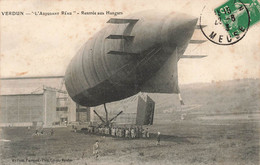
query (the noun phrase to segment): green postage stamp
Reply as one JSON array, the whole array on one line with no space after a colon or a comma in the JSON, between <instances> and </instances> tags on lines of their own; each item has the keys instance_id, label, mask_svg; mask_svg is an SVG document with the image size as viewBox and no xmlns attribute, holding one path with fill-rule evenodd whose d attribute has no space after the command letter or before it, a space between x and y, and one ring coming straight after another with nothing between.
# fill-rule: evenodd
<instances>
[{"instance_id":1,"label":"green postage stamp","mask_svg":"<svg viewBox=\"0 0 260 165\"><path fill-rule=\"evenodd\" d=\"M256 0L229 0L227 2L216 8L215 8L214 12L218 15L218 19L221 21L231 38L238 36L239 34L247 31L249 27L250 27L255 24L260 20L260 6L258 1Z\"/></svg>"}]
</instances>

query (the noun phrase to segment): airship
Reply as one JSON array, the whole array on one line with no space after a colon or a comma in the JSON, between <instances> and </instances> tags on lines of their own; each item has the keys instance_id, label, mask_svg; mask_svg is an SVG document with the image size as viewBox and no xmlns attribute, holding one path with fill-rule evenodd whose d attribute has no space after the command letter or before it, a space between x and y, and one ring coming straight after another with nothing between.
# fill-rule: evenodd
<instances>
[{"instance_id":1,"label":"airship","mask_svg":"<svg viewBox=\"0 0 260 165\"><path fill-rule=\"evenodd\" d=\"M99 31L84 44L72 59L67 68L64 79L66 88L71 98L80 105L91 107L120 100L134 95L140 92L153 93L180 93L178 82L178 61L182 58L197 58L194 56L188 55L184 55L185 50L190 43L197 44L204 42L200 40L190 40L193 34L195 29L199 29L197 22L198 18L182 13L175 12L161 13L157 11L144 11L132 14L123 18L112 18L107 21L107 26ZM196 56L200 58L205 56Z\"/></svg>"}]
</instances>

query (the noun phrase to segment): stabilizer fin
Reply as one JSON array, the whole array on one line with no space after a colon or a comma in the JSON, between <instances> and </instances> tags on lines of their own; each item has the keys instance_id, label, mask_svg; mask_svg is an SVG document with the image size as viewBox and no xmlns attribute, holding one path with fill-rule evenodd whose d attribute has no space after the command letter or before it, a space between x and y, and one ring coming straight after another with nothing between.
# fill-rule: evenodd
<instances>
[{"instance_id":1,"label":"stabilizer fin","mask_svg":"<svg viewBox=\"0 0 260 165\"><path fill-rule=\"evenodd\" d=\"M207 41L208 40L190 40L190 42L188 43L193 44L201 44Z\"/></svg>"},{"instance_id":2,"label":"stabilizer fin","mask_svg":"<svg viewBox=\"0 0 260 165\"><path fill-rule=\"evenodd\" d=\"M197 25L196 24L195 29L198 29L207 27L207 25ZM201 27L200 28L200 26L201 26Z\"/></svg>"},{"instance_id":3,"label":"stabilizer fin","mask_svg":"<svg viewBox=\"0 0 260 165\"><path fill-rule=\"evenodd\" d=\"M127 55L136 56L140 54L138 53L124 52L122 52L124 51L110 51L106 54L119 55Z\"/></svg>"},{"instance_id":4,"label":"stabilizer fin","mask_svg":"<svg viewBox=\"0 0 260 165\"><path fill-rule=\"evenodd\" d=\"M109 36L105 38L107 39L119 39L132 40L134 39L134 36L122 35L109 35Z\"/></svg>"}]
</instances>

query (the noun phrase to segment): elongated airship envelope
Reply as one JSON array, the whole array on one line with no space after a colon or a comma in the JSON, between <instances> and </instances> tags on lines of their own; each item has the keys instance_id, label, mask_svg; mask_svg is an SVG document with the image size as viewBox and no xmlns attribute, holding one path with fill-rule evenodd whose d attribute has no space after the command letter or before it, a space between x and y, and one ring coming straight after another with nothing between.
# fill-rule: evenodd
<instances>
[{"instance_id":1,"label":"elongated airship envelope","mask_svg":"<svg viewBox=\"0 0 260 165\"><path fill-rule=\"evenodd\" d=\"M156 11L145 11L130 15L124 18L112 18L107 22L107 26L98 32L85 43L71 61L66 71L65 78L65 82L66 88L71 98L78 104L86 106L94 106L123 99L131 96L141 91L151 93L179 93L177 63L183 54L189 43L197 22L197 18L185 14L173 12L169 13L159 13Z\"/></svg>"}]
</instances>

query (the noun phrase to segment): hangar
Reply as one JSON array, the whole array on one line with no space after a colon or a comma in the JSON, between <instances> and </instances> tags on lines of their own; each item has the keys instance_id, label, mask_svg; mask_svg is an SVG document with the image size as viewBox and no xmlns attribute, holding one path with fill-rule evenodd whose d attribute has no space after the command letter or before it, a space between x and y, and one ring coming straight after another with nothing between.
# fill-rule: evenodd
<instances>
[{"instance_id":1,"label":"hangar","mask_svg":"<svg viewBox=\"0 0 260 165\"><path fill-rule=\"evenodd\" d=\"M38 80L17 79L5 81L1 81L0 110L0 127L17 126L30 126L34 125L48 127L55 125L65 125L69 123L90 123L95 124L100 123L100 118L93 112L96 111L103 119L107 118L104 112L103 106L91 107L87 107L76 104L68 95L66 90L63 85L63 79L60 78L56 80L47 79L49 80L36 79ZM109 120L113 118L113 123L117 125L126 124L136 125L135 124L141 125L152 124L153 113L154 109L154 103L149 96L145 97L138 95L120 101L112 103L108 105L109 110L108 112ZM149 109L148 105L152 105ZM119 116L115 117L119 112Z\"/></svg>"},{"instance_id":2,"label":"hangar","mask_svg":"<svg viewBox=\"0 0 260 165\"><path fill-rule=\"evenodd\" d=\"M76 105L67 95L66 91L63 91L56 88L55 87L60 85L60 79L55 81L44 80L27 80L24 79L20 80L15 80L1 81L0 110L0 127L17 126L30 126L34 125L47 127L55 125L60 125L65 124L76 121ZM35 87L39 87L36 90ZM42 84L47 84L47 86Z\"/></svg>"},{"instance_id":3,"label":"hangar","mask_svg":"<svg viewBox=\"0 0 260 165\"><path fill-rule=\"evenodd\" d=\"M45 125L49 125L53 122L55 121L55 111L56 105L55 101L56 97L56 93L52 91L46 90L44 93L40 94L26 94L6 95L2 95L0 96L1 104L0 103L1 109L1 124L7 125L10 126L26 126L30 125L34 122L41 123Z\"/></svg>"}]
</instances>

